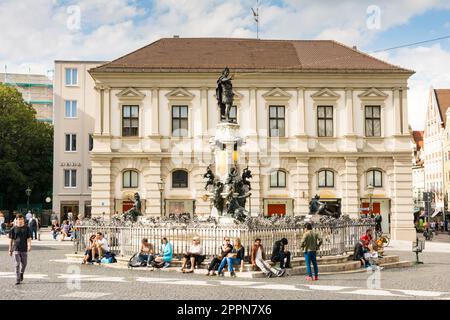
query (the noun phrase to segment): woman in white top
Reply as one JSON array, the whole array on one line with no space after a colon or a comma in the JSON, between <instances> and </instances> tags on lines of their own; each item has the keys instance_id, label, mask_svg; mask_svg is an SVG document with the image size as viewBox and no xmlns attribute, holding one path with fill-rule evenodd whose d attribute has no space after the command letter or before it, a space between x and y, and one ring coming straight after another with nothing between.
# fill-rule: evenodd
<instances>
[{"instance_id":1,"label":"woman in white top","mask_svg":"<svg viewBox=\"0 0 450 320\"><path fill-rule=\"evenodd\" d=\"M193 243L191 246L189 251L183 257L181 271L184 273L190 273L194 272L195 265L199 260L202 255L202 248L200 244L200 238L197 236L192 239ZM185 270L188 259L189 259L191 264L191 268L187 271Z\"/></svg>"}]
</instances>

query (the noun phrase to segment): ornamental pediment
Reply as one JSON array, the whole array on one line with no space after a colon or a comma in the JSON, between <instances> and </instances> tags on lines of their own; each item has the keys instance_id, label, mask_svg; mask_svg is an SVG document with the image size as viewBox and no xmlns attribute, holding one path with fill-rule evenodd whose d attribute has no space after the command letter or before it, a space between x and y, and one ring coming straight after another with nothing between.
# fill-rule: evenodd
<instances>
[{"instance_id":1,"label":"ornamental pediment","mask_svg":"<svg viewBox=\"0 0 450 320\"><path fill-rule=\"evenodd\" d=\"M336 100L340 98L340 95L337 93L327 88L325 88L311 95L311 99L312 98L315 100Z\"/></svg>"},{"instance_id":2,"label":"ornamental pediment","mask_svg":"<svg viewBox=\"0 0 450 320\"><path fill-rule=\"evenodd\" d=\"M274 99L281 100L287 100L291 98L292 96L292 95L285 91L279 88L275 88L262 95L266 100L272 99L273 101Z\"/></svg>"},{"instance_id":3,"label":"ornamental pediment","mask_svg":"<svg viewBox=\"0 0 450 320\"><path fill-rule=\"evenodd\" d=\"M175 100L173 99L182 100L192 100L194 97L194 95L185 89L181 88L176 88L178 89L173 90L165 95L169 100Z\"/></svg>"},{"instance_id":4,"label":"ornamental pediment","mask_svg":"<svg viewBox=\"0 0 450 320\"><path fill-rule=\"evenodd\" d=\"M120 99L137 99L142 100L145 96L146 95L137 89L130 87L124 89L115 95Z\"/></svg>"},{"instance_id":5,"label":"ornamental pediment","mask_svg":"<svg viewBox=\"0 0 450 320\"><path fill-rule=\"evenodd\" d=\"M381 99L383 100L387 98L388 96L387 94L375 88L372 88L358 95L359 98L362 99Z\"/></svg>"}]
</instances>

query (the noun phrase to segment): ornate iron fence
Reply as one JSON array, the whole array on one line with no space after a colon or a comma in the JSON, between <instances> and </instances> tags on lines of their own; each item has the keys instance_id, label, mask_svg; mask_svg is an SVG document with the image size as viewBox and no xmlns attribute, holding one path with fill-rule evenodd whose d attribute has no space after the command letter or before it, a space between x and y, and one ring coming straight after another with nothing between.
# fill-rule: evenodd
<instances>
[{"instance_id":1,"label":"ornate iron fence","mask_svg":"<svg viewBox=\"0 0 450 320\"><path fill-rule=\"evenodd\" d=\"M192 227L186 226L156 227L114 226L101 224L89 226L77 226L77 236L74 242L74 252L84 251L91 235L99 231L103 233L109 244L112 252L122 256L129 256L139 251L141 240L146 237L153 246L157 254L160 250L160 239L165 236L173 246L174 256L179 257L188 251L194 236L200 237L204 255L210 256L219 254L224 237L239 237L246 251L245 255L248 256L249 250L256 238L260 238L265 249L266 255L270 256L272 252L272 246L275 241L285 237L289 240L288 248L293 256L299 256L303 255L300 243L305 229L297 227L293 228L268 228L248 229L236 227L216 226L203 227L199 226ZM353 251L354 246L362 234L369 228L374 228L373 222L349 221L344 223L325 225L318 225L312 228L320 234L323 240L323 244L318 254L323 256L338 255Z\"/></svg>"}]
</instances>

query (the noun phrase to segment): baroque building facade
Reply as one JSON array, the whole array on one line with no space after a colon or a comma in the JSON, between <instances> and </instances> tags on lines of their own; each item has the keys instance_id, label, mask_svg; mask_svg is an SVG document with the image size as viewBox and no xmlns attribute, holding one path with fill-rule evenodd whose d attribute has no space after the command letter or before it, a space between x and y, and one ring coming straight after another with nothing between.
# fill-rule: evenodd
<instances>
[{"instance_id":1,"label":"baroque building facade","mask_svg":"<svg viewBox=\"0 0 450 320\"><path fill-rule=\"evenodd\" d=\"M93 149L90 153L92 173L92 190L91 195L92 215L108 215L124 211L131 206L131 196L137 191L143 200L142 208L146 215L159 216L186 212L198 215L210 215L211 205L205 196L203 175L208 165L214 161L210 143L220 116L215 95L216 79L227 65L233 75L234 103L232 114L240 125L240 131L245 143L239 151L240 166L248 166L253 173L251 196L246 206L252 215L307 215L309 201L317 193L323 200L340 204L342 212L356 218L368 206L373 213L383 215L383 232L390 232L394 239L414 239L411 162L411 147L407 111L407 80L414 72L381 61L333 41L304 41L198 38L173 38L160 40L118 59L89 70L94 82L93 90L95 97L91 105L93 113Z\"/></svg>"}]
</instances>

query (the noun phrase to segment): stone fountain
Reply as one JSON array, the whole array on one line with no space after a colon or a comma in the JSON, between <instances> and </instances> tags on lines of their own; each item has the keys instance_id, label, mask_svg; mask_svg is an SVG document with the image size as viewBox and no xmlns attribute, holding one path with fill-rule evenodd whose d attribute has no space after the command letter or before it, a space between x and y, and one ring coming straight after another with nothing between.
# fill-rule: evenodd
<instances>
[{"instance_id":1,"label":"stone fountain","mask_svg":"<svg viewBox=\"0 0 450 320\"><path fill-rule=\"evenodd\" d=\"M203 176L207 180L205 188L208 192L207 195L213 206L211 216L217 218L221 224L225 224L234 223L235 220L244 221L249 212L245 208L246 200L250 195L251 186L248 180L252 177L251 172L247 167L241 170L240 165L240 148L245 142L239 133L240 125L230 118L230 111L233 104L232 76L231 76L228 68L225 68L217 81L216 95L221 114L221 120L216 126L216 131L215 136L211 138L210 142L214 155L215 162L214 173L211 165L208 166L207 171Z\"/></svg>"}]
</instances>

